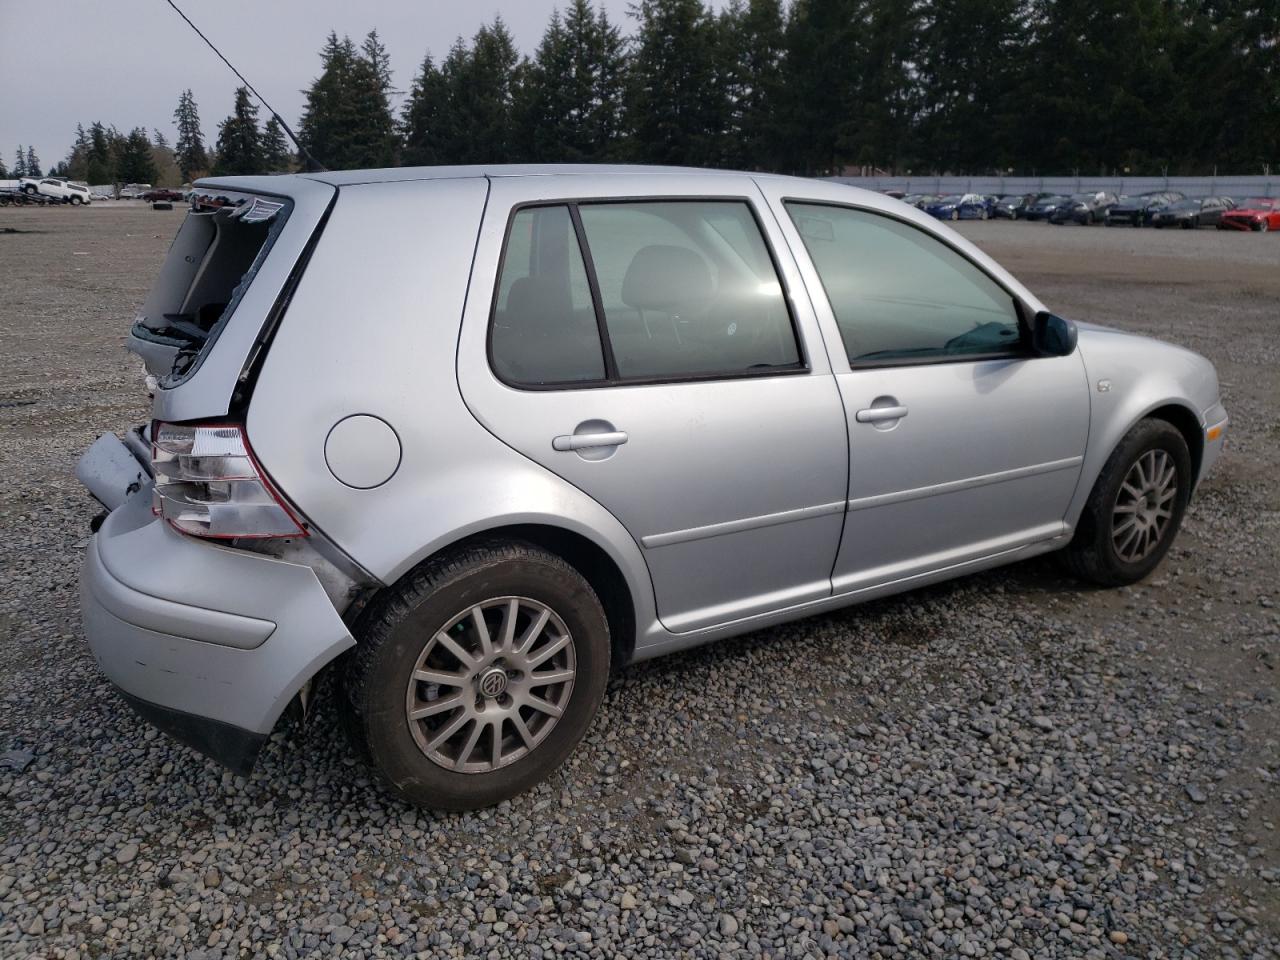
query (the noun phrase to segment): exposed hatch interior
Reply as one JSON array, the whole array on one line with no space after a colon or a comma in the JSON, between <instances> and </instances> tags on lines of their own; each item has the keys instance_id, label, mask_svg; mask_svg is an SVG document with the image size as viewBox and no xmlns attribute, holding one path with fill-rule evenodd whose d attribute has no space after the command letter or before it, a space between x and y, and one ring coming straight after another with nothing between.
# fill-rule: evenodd
<instances>
[{"instance_id":1,"label":"exposed hatch interior","mask_svg":"<svg viewBox=\"0 0 1280 960\"><path fill-rule=\"evenodd\" d=\"M175 386L193 372L235 310L292 209L289 200L223 192L215 196L196 194L191 210L172 243L161 272L132 327L129 349L139 355L161 386Z\"/></svg>"}]
</instances>

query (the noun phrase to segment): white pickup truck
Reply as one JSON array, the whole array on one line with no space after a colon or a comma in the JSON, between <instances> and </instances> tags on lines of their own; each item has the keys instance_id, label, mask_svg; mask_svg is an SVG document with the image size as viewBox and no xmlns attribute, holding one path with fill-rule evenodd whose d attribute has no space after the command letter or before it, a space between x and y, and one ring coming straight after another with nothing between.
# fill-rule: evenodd
<instances>
[{"instance_id":1,"label":"white pickup truck","mask_svg":"<svg viewBox=\"0 0 1280 960\"><path fill-rule=\"evenodd\" d=\"M56 199L76 205L91 203L91 197L87 186L61 178L38 178L24 177L14 181L0 181L0 187L17 190L27 194L39 194L52 199Z\"/></svg>"}]
</instances>

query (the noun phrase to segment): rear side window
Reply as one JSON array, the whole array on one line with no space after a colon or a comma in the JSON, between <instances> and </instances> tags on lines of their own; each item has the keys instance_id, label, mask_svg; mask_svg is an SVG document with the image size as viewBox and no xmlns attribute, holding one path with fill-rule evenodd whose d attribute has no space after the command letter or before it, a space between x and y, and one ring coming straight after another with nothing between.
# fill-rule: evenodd
<instances>
[{"instance_id":1,"label":"rear side window","mask_svg":"<svg viewBox=\"0 0 1280 960\"><path fill-rule=\"evenodd\" d=\"M793 324L774 264L754 216L745 201L674 201L596 202L524 208L512 217L495 299L490 346L494 371L507 382L531 385L630 382L748 375L782 369L803 369Z\"/></svg>"},{"instance_id":2,"label":"rear side window","mask_svg":"<svg viewBox=\"0 0 1280 960\"><path fill-rule=\"evenodd\" d=\"M848 208L816 204L787 203L787 209L813 261L833 311L851 364L886 364L936 361L1012 352L1019 347L1021 338L1018 314L1012 296L967 259L921 229L886 216Z\"/></svg>"},{"instance_id":3,"label":"rear side window","mask_svg":"<svg viewBox=\"0 0 1280 960\"><path fill-rule=\"evenodd\" d=\"M495 371L506 381L540 385L602 380L606 373L601 342L582 253L566 205L521 209L512 220L504 255L492 326L492 358Z\"/></svg>"}]
</instances>

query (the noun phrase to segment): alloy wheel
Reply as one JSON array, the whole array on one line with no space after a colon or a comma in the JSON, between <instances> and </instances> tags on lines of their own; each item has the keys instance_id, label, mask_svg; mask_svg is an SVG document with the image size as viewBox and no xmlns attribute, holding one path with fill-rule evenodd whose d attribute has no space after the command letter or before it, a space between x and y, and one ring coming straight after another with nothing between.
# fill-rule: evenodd
<instances>
[{"instance_id":1,"label":"alloy wheel","mask_svg":"<svg viewBox=\"0 0 1280 960\"><path fill-rule=\"evenodd\" d=\"M576 675L576 658L572 636L560 617L547 605L525 597L500 597L477 603L458 614L427 641L414 666L406 694L406 716L414 740L425 755L436 764L458 773L488 773L523 758L547 737L567 708Z\"/></svg>"},{"instance_id":2,"label":"alloy wheel","mask_svg":"<svg viewBox=\"0 0 1280 960\"><path fill-rule=\"evenodd\" d=\"M1112 542L1118 558L1127 563L1138 563L1147 557L1160 545L1172 521L1178 487L1177 467L1169 453L1162 449L1151 449L1142 454L1131 466L1122 482L1112 514Z\"/></svg>"}]
</instances>

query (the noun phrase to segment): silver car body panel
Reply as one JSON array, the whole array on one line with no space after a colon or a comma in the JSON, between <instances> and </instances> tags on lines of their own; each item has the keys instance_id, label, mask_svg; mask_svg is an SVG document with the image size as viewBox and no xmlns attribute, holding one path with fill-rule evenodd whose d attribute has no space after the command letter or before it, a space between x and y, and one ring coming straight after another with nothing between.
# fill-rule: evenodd
<instances>
[{"instance_id":1,"label":"silver car body panel","mask_svg":"<svg viewBox=\"0 0 1280 960\"><path fill-rule=\"evenodd\" d=\"M640 659L1035 555L1065 544L1102 465L1132 423L1161 406L1180 405L1204 428L1226 423L1212 366L1200 356L1158 342L1081 325L1078 351L1066 357L850 369L830 305L782 202L789 198L851 205L905 219L961 252L1002 284L1032 316L1045 306L986 254L938 221L892 198L842 185L782 177L666 169L551 166L388 170L201 182L292 197L295 210L215 347L186 382L155 394L156 419L189 420L224 415L267 314L325 215L329 216L258 373L246 414L246 435L271 481L308 521L316 542L376 586L393 584L418 563L465 537L516 525L550 526L589 539L614 562L628 587L635 614L634 658ZM790 375L579 390L522 391L502 384L489 368L485 339L503 239L512 207L539 199L673 197L745 197L757 211L782 276L808 370ZM303 548L283 560L193 540L152 519L137 495L111 514L90 549L84 576L85 629L107 675L138 697L262 733L314 672L354 642L340 616L353 594L339 564L320 581ZM394 430L402 454L388 480L367 488L338 480L325 457L334 425L355 416L378 419ZM592 420L629 435L609 458L587 460L561 439ZM911 414L882 431L856 419L869 400L895 397ZM1201 476L1222 449L1220 436L1204 447Z\"/></svg>"},{"instance_id":2,"label":"silver car body panel","mask_svg":"<svg viewBox=\"0 0 1280 960\"><path fill-rule=\"evenodd\" d=\"M89 643L105 674L122 689L151 704L216 720L256 733L269 733L287 704L312 675L355 642L310 567L185 537L151 514L150 481L110 515L91 542L81 573L82 614Z\"/></svg>"}]
</instances>

